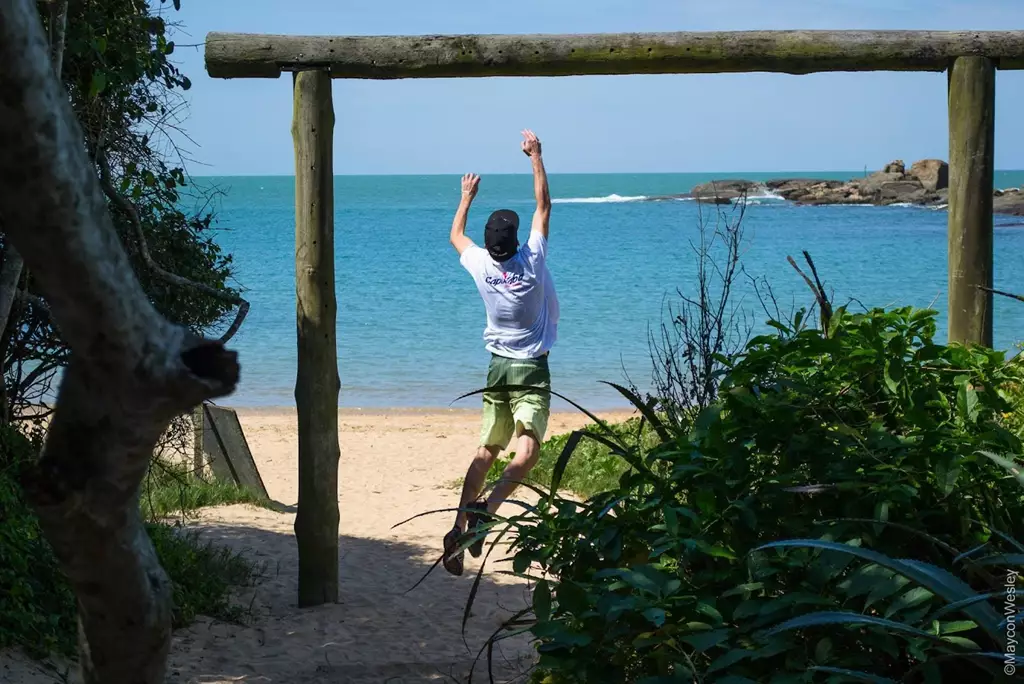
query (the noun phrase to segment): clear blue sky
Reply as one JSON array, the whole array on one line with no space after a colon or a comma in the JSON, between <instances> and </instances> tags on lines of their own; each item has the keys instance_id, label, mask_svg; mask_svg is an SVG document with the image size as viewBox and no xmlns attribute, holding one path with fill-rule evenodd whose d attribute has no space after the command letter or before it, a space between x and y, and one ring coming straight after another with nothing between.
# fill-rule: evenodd
<instances>
[{"instance_id":1,"label":"clear blue sky","mask_svg":"<svg viewBox=\"0 0 1024 684\"><path fill-rule=\"evenodd\" d=\"M879 167L892 159L948 158L945 74L841 73L800 76L762 74L379 81L334 81L336 174L526 172L517 134L524 127L533 128L545 143L545 155L552 172L649 172L858 170ZM194 175L293 174L290 79L214 81L204 74L202 48L183 46L202 42L209 31L305 34L539 33L779 29L958 29L995 30L1024 28L1024 0L449 0L183 0L175 58L194 84L185 128L196 143L190 150ZM997 83L996 166L1001 169L1024 169L1024 72L1000 72Z\"/></svg>"}]
</instances>

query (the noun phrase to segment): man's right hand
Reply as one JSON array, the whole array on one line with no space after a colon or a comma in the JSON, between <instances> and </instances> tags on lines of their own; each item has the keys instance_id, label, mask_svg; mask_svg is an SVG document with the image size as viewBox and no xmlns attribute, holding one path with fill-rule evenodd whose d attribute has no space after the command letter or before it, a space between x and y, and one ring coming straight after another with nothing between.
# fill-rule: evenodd
<instances>
[{"instance_id":1,"label":"man's right hand","mask_svg":"<svg viewBox=\"0 0 1024 684\"><path fill-rule=\"evenodd\" d=\"M462 195L471 200L475 198L479 187L480 179L479 175L470 173L463 175L461 183Z\"/></svg>"},{"instance_id":2,"label":"man's right hand","mask_svg":"<svg viewBox=\"0 0 1024 684\"><path fill-rule=\"evenodd\" d=\"M528 130L521 131L524 139L521 145L522 151L529 157L541 156L541 143L533 131L526 129Z\"/></svg>"}]
</instances>

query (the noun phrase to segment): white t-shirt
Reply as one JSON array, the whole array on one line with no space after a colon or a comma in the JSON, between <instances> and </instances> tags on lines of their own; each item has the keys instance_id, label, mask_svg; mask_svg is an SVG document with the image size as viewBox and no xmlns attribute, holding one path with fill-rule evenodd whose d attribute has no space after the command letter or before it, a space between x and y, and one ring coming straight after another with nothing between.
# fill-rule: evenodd
<instances>
[{"instance_id":1,"label":"white t-shirt","mask_svg":"<svg viewBox=\"0 0 1024 684\"><path fill-rule=\"evenodd\" d=\"M547 240L539 231L532 231L526 244L521 246L515 256L503 263L494 261L487 250L474 244L461 253L460 262L473 278L485 305L487 322L483 337L487 350L500 356L519 359L536 358L548 352L556 341L559 306L553 281L546 264Z\"/></svg>"}]
</instances>

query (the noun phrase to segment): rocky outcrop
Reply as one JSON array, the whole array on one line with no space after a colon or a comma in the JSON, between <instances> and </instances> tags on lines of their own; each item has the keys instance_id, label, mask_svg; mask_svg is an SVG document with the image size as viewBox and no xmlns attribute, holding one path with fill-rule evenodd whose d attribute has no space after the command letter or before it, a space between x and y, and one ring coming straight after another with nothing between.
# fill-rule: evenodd
<instances>
[{"instance_id":1,"label":"rocky outcrop","mask_svg":"<svg viewBox=\"0 0 1024 684\"><path fill-rule=\"evenodd\" d=\"M928 159L915 162L912 166L909 175L917 179L927 191L934 192L948 188L949 180L948 164L944 161L935 159Z\"/></svg>"},{"instance_id":2,"label":"rocky outcrop","mask_svg":"<svg viewBox=\"0 0 1024 684\"><path fill-rule=\"evenodd\" d=\"M891 161L880 171L847 181L807 178L783 178L760 182L738 179L730 179L715 181L695 186L689 196L701 201L727 204L741 197L769 192L782 199L802 205L874 205L881 206L899 204L926 206L944 206L948 200L949 171L947 162L936 159L915 161L908 172L902 160ZM994 192L994 213L1024 216L1024 188Z\"/></svg>"},{"instance_id":3,"label":"rocky outcrop","mask_svg":"<svg viewBox=\"0 0 1024 684\"><path fill-rule=\"evenodd\" d=\"M896 160L891 162L884 167L882 171L884 173L892 173L902 175L906 173L905 165L902 160Z\"/></svg>"},{"instance_id":4,"label":"rocky outcrop","mask_svg":"<svg viewBox=\"0 0 1024 684\"><path fill-rule=\"evenodd\" d=\"M729 179L713 181L698 185L691 190L690 197L702 202L721 204L728 204L737 199L755 194L757 188L765 188L764 184L753 181L741 179Z\"/></svg>"},{"instance_id":5,"label":"rocky outcrop","mask_svg":"<svg viewBox=\"0 0 1024 684\"><path fill-rule=\"evenodd\" d=\"M1020 216L1024 216L1024 188L1016 188L1008 190L997 190L993 202L993 209L995 213L1007 215Z\"/></svg>"}]
</instances>

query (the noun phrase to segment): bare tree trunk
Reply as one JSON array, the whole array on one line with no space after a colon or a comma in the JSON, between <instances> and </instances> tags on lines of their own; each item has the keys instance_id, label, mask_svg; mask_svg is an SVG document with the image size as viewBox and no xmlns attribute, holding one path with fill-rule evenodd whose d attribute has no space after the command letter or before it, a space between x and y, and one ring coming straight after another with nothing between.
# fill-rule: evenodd
<instances>
[{"instance_id":1,"label":"bare tree trunk","mask_svg":"<svg viewBox=\"0 0 1024 684\"><path fill-rule=\"evenodd\" d=\"M83 133L50 62L50 51L33 0L0 1L0 135L0 210L8 237L25 258L71 351L43 454L25 485L45 533L77 597L79 606L81 665L86 684L163 684L171 630L171 588L144 528L139 511L139 488L156 444L172 419L206 399L231 394L239 378L236 356L216 342L201 339L161 317L144 295L113 225L94 168L85 150Z\"/></svg>"},{"instance_id":2,"label":"bare tree trunk","mask_svg":"<svg viewBox=\"0 0 1024 684\"><path fill-rule=\"evenodd\" d=\"M3 263L0 267L0 331L6 330L24 266L24 259L13 245L6 244ZM52 66L58 81L61 79L68 7L68 0L57 0L50 5L50 33L49 38Z\"/></svg>"}]
</instances>

